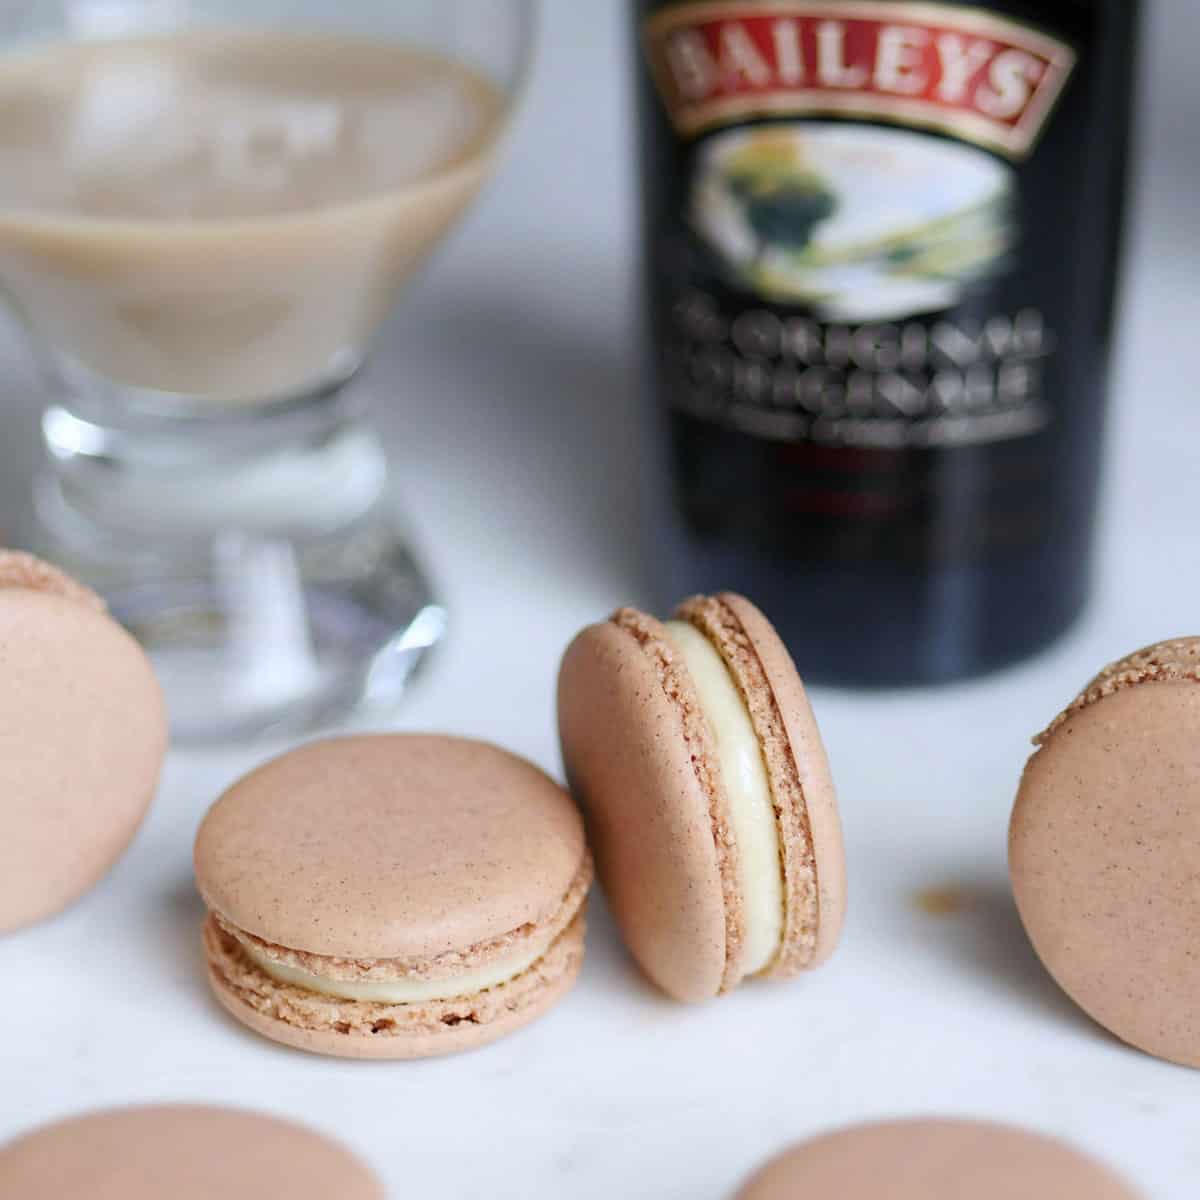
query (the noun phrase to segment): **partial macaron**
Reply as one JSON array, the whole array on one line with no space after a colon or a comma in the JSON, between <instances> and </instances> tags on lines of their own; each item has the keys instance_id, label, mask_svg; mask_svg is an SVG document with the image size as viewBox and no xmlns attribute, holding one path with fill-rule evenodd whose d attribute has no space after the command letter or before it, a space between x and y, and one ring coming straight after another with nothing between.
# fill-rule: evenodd
<instances>
[{"instance_id":1,"label":"partial macaron","mask_svg":"<svg viewBox=\"0 0 1200 1200\"><path fill-rule=\"evenodd\" d=\"M846 872L836 795L821 737L799 674L777 633L759 610L741 595L723 594L686 600L666 623L630 607L582 631L565 652L558 681L558 726L569 785L585 810L599 877L624 940L642 969L662 990L680 1001L697 1002L728 992L747 977L787 977L822 963L837 945L846 903Z\"/></svg>"},{"instance_id":2,"label":"partial macaron","mask_svg":"<svg viewBox=\"0 0 1200 1200\"><path fill-rule=\"evenodd\" d=\"M192 1105L161 1105L107 1110L77 1116L29 1133L0 1148L0 1196L23 1200L257 1200L277 1196L295 1200L384 1200L384 1189L372 1171L343 1146L303 1126L251 1111Z\"/></svg>"},{"instance_id":3,"label":"partial macaron","mask_svg":"<svg viewBox=\"0 0 1200 1200\"><path fill-rule=\"evenodd\" d=\"M1008 1126L964 1120L915 1119L855 1126L805 1142L774 1158L742 1187L735 1200L814 1200L826 1197L842 1200L1061 1200L1139 1200L1135 1192L1105 1167L1056 1140Z\"/></svg>"},{"instance_id":4,"label":"partial macaron","mask_svg":"<svg viewBox=\"0 0 1200 1200\"><path fill-rule=\"evenodd\" d=\"M1085 1012L1120 1039L1154 1056L1200 1068L1200 954L1197 950L1200 921L1200 638L1190 637L1156 644L1115 662L1100 673L1034 743L1038 746L1025 768L1012 814L1009 844L1010 873L1016 904L1034 949L1053 978Z\"/></svg>"},{"instance_id":5,"label":"partial macaron","mask_svg":"<svg viewBox=\"0 0 1200 1200\"><path fill-rule=\"evenodd\" d=\"M62 911L104 877L133 839L155 794L167 744L167 718L162 694L147 656L135 640L107 613L101 598L54 567L19 551L0 550L0 794L3 798L3 829L0 833L0 933L13 931Z\"/></svg>"},{"instance_id":6,"label":"partial macaron","mask_svg":"<svg viewBox=\"0 0 1200 1200\"><path fill-rule=\"evenodd\" d=\"M195 879L209 911L203 935L210 982L218 1000L238 1021L266 1037L297 1048L349 1058L417 1058L473 1048L515 1031L546 1012L566 994L578 975L584 953L584 906L593 871L579 812L564 789L533 765L488 743L445 736L390 734L340 738L312 743L269 762L231 787L206 815L195 840Z\"/></svg>"}]
</instances>

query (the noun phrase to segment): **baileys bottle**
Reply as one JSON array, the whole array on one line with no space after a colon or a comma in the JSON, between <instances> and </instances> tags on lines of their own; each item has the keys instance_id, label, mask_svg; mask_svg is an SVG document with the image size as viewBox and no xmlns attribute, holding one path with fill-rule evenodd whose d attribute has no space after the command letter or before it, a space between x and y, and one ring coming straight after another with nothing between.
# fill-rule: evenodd
<instances>
[{"instance_id":1,"label":"baileys bottle","mask_svg":"<svg viewBox=\"0 0 1200 1200\"><path fill-rule=\"evenodd\" d=\"M1139 4L1128 0L674 0L634 4L640 97L648 376L668 484L656 548L664 593L731 588L749 592L778 625L806 677L835 683L890 684L951 680L999 666L1033 652L1064 630L1081 610L1088 588L1131 121Z\"/></svg>"}]
</instances>

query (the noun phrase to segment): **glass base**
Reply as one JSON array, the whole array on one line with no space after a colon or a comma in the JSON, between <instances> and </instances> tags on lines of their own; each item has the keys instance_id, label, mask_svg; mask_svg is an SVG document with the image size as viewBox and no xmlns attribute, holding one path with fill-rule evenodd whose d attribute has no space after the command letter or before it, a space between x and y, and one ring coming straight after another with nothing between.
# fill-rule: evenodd
<instances>
[{"instance_id":1,"label":"glass base","mask_svg":"<svg viewBox=\"0 0 1200 1200\"><path fill-rule=\"evenodd\" d=\"M50 466L38 483L29 540L35 550L104 594L113 613L146 646L167 694L173 736L192 741L299 732L326 725L364 707L376 717L395 707L427 652L444 634L446 618L397 526L386 497L386 464L380 443L343 397L326 395L282 410L118 426L96 423L58 406L47 411L43 425Z\"/></svg>"}]
</instances>

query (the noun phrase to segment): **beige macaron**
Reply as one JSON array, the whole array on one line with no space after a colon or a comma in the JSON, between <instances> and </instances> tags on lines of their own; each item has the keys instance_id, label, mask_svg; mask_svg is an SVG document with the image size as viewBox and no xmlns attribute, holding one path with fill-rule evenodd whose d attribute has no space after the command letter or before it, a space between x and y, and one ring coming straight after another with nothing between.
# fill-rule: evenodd
<instances>
[{"instance_id":1,"label":"beige macaron","mask_svg":"<svg viewBox=\"0 0 1200 1200\"><path fill-rule=\"evenodd\" d=\"M110 617L97 596L56 569L22 552L0 550L0 794L3 798L4 829L0 842L0 934L59 912L96 884L119 858L137 831L156 790L167 742L167 724L163 698L148 659L138 644Z\"/></svg>"},{"instance_id":2,"label":"beige macaron","mask_svg":"<svg viewBox=\"0 0 1200 1200\"><path fill-rule=\"evenodd\" d=\"M343 738L313 743L268 763L233 786L205 816L195 843L197 885L210 911L203 933L211 984L220 1003L243 1024L276 1041L318 1053L357 1058L417 1058L476 1047L524 1026L556 1003L576 980L584 950L584 903L593 873L580 815L566 792L535 766L490 744L451 737L395 734Z\"/></svg>"},{"instance_id":3,"label":"beige macaron","mask_svg":"<svg viewBox=\"0 0 1200 1200\"><path fill-rule=\"evenodd\" d=\"M771 1161L737 1193L737 1200L986 1200L1137 1200L1137 1195L1107 1169L1056 1140L1010 1127L973 1121L922 1119L856 1126L800 1144Z\"/></svg>"},{"instance_id":4,"label":"beige macaron","mask_svg":"<svg viewBox=\"0 0 1200 1200\"><path fill-rule=\"evenodd\" d=\"M0 1149L0 1196L17 1200L255 1200L278 1196L293 1200L384 1200L384 1190L374 1174L344 1147L302 1126L249 1111L189 1105L166 1105L107 1110L76 1117L34 1131Z\"/></svg>"},{"instance_id":5,"label":"beige macaron","mask_svg":"<svg viewBox=\"0 0 1200 1200\"><path fill-rule=\"evenodd\" d=\"M837 802L822 741L798 671L774 629L758 609L741 596L728 593L686 600L668 623L627 607L579 634L564 655L558 685L558 720L568 782L585 808L601 881L626 943L648 977L680 1001L700 1001L728 991L749 976L787 976L825 961L837 944L846 903L846 876Z\"/></svg>"},{"instance_id":6,"label":"beige macaron","mask_svg":"<svg viewBox=\"0 0 1200 1200\"><path fill-rule=\"evenodd\" d=\"M1010 871L1016 903L1033 946L1049 972L1082 1009L1119 1038L1151 1054L1191 1066L1200 1066L1200 803L1200 638L1185 638L1153 645L1107 667L1038 738L1018 790L1010 827Z\"/></svg>"}]
</instances>

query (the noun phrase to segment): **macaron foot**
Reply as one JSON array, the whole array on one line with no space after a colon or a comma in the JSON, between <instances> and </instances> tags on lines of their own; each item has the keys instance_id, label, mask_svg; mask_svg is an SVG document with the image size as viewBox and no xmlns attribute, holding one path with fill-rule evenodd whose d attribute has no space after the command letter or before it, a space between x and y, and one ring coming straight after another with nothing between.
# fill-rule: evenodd
<instances>
[{"instance_id":1,"label":"macaron foot","mask_svg":"<svg viewBox=\"0 0 1200 1200\"><path fill-rule=\"evenodd\" d=\"M210 916L202 929L210 984L218 1001L234 1018L258 1033L285 1045L331 1056L361 1059L412 1059L437 1056L480 1047L523 1027L549 1010L570 990L579 975L584 953L585 918L581 910L536 964L508 982L467 996L408 1004L386 1004L347 1000L306 990L272 978L251 960L240 943Z\"/></svg>"}]
</instances>

